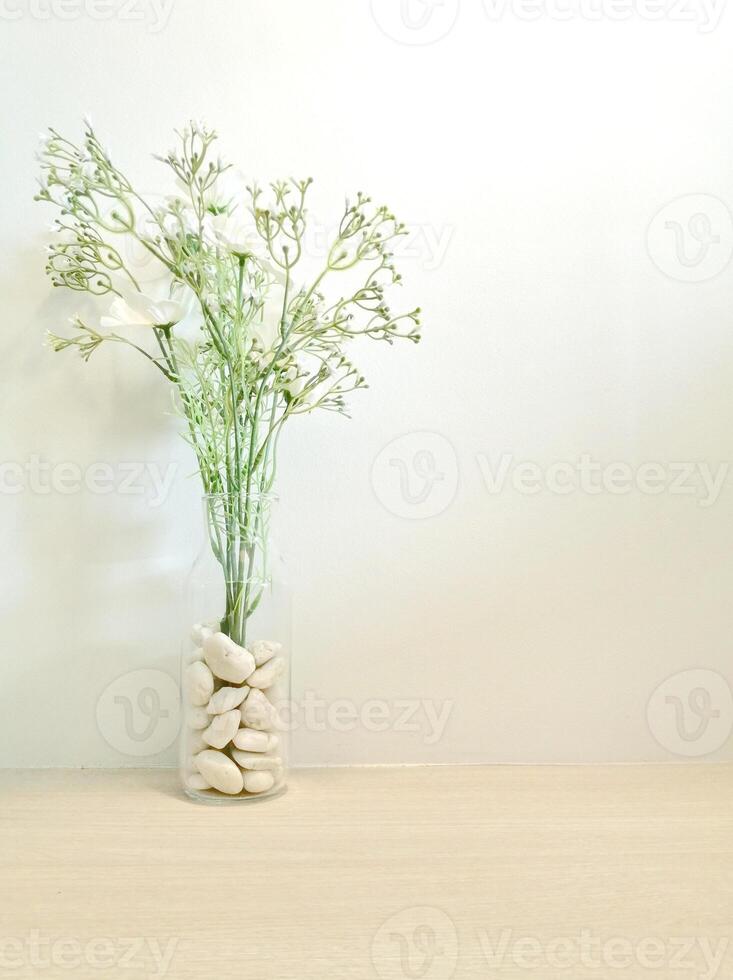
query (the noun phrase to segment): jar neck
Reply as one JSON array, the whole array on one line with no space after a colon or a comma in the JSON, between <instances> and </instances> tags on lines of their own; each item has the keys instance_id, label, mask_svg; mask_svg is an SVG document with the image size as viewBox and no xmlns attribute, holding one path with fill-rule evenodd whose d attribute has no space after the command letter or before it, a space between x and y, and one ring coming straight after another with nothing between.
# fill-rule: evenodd
<instances>
[{"instance_id":1,"label":"jar neck","mask_svg":"<svg viewBox=\"0 0 733 980\"><path fill-rule=\"evenodd\" d=\"M202 504L204 521L207 531L239 538L244 543L253 543L258 539L267 537L272 516L277 504L277 498L271 494L241 492L232 494L207 494L202 497Z\"/></svg>"},{"instance_id":2,"label":"jar neck","mask_svg":"<svg viewBox=\"0 0 733 980\"><path fill-rule=\"evenodd\" d=\"M248 621L271 582L270 559L270 525L275 499L272 495L238 493L234 494L210 494L203 497L204 521L209 550L220 568L222 594L224 598L225 615L222 620L222 630L239 644L244 645Z\"/></svg>"}]
</instances>

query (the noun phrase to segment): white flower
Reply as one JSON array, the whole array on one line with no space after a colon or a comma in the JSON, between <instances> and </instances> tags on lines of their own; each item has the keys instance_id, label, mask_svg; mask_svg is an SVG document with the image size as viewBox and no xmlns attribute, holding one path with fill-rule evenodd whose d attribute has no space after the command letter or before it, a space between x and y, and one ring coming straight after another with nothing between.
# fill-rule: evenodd
<instances>
[{"instance_id":1,"label":"white flower","mask_svg":"<svg viewBox=\"0 0 733 980\"><path fill-rule=\"evenodd\" d=\"M222 181L218 181L201 193L202 202L205 210L212 213L227 210L232 200L226 196L226 190L222 185ZM176 178L175 183L177 193L165 197L166 204L171 208L181 208L185 211L190 210L191 214L195 219L195 214L191 197L191 189L187 183L180 178ZM196 228L198 228L198 219L196 218Z\"/></svg>"},{"instance_id":2,"label":"white flower","mask_svg":"<svg viewBox=\"0 0 733 980\"><path fill-rule=\"evenodd\" d=\"M107 329L116 329L129 326L141 326L150 327L171 326L179 322L186 314L185 309L181 303L171 300L165 300L157 301L138 292L134 303L130 303L118 297L112 302L109 315L101 317L101 326Z\"/></svg>"},{"instance_id":3,"label":"white flower","mask_svg":"<svg viewBox=\"0 0 733 980\"><path fill-rule=\"evenodd\" d=\"M74 190L83 191L88 184L94 181L96 174L96 168L92 160L86 159L74 164L70 169L70 174L68 180L68 186Z\"/></svg>"},{"instance_id":4,"label":"white flower","mask_svg":"<svg viewBox=\"0 0 733 980\"><path fill-rule=\"evenodd\" d=\"M268 357L273 354L280 340L279 320L263 318L262 322L252 324L251 330L252 334L264 356Z\"/></svg>"},{"instance_id":5,"label":"white flower","mask_svg":"<svg viewBox=\"0 0 733 980\"><path fill-rule=\"evenodd\" d=\"M234 212L223 212L217 215L209 214L206 219L208 234L213 241L236 257L252 256L258 264L267 274L272 282L284 284L285 280L284 272L263 255L263 241L251 223L247 224L235 210Z\"/></svg>"},{"instance_id":6,"label":"white flower","mask_svg":"<svg viewBox=\"0 0 733 980\"><path fill-rule=\"evenodd\" d=\"M292 398L298 398L301 405L312 407L332 389L334 382L330 366L317 383L313 383L323 370L322 360L303 351L295 353L294 363L289 370L285 389ZM304 388L310 386L306 394L304 396Z\"/></svg>"},{"instance_id":7,"label":"white flower","mask_svg":"<svg viewBox=\"0 0 733 980\"><path fill-rule=\"evenodd\" d=\"M185 318L189 311L189 304L170 297L170 285L164 279L146 284L147 293L140 292L120 283L116 283L116 288L122 295L114 298L108 315L101 318L101 326L106 329L116 329L132 326L154 327L173 326Z\"/></svg>"},{"instance_id":8,"label":"white flower","mask_svg":"<svg viewBox=\"0 0 733 980\"><path fill-rule=\"evenodd\" d=\"M263 360L271 357L281 341L280 331L283 297L283 292L281 288L275 286L269 293L264 303L261 318L258 322L252 323L250 327L251 336L262 355Z\"/></svg>"},{"instance_id":9,"label":"white flower","mask_svg":"<svg viewBox=\"0 0 733 980\"><path fill-rule=\"evenodd\" d=\"M260 244L260 239L252 226L247 224L236 213L232 214L224 213L216 215L210 215L209 224L213 238L221 245L236 256L256 255L256 249Z\"/></svg>"},{"instance_id":10,"label":"white flower","mask_svg":"<svg viewBox=\"0 0 733 980\"><path fill-rule=\"evenodd\" d=\"M285 389L292 398L296 398L302 393L309 378L306 373L298 373L299 368L291 368L288 373L288 380Z\"/></svg>"},{"instance_id":11,"label":"white flower","mask_svg":"<svg viewBox=\"0 0 733 980\"><path fill-rule=\"evenodd\" d=\"M175 239L187 235L198 235L198 220L192 207L179 197L166 197L165 202L165 208L161 208L158 212L158 217L146 219L145 230L154 235L159 232L161 226L168 237Z\"/></svg>"}]
</instances>

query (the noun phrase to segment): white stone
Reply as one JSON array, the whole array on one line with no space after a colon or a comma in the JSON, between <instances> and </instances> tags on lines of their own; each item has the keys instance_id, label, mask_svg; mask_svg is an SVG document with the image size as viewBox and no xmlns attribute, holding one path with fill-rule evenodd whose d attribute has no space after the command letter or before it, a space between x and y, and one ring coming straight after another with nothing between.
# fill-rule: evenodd
<instances>
[{"instance_id":1,"label":"white stone","mask_svg":"<svg viewBox=\"0 0 733 980\"><path fill-rule=\"evenodd\" d=\"M275 778L271 772L263 771L245 771L243 774L243 786L246 791L253 794L266 792L274 786Z\"/></svg>"},{"instance_id":2,"label":"white stone","mask_svg":"<svg viewBox=\"0 0 733 980\"><path fill-rule=\"evenodd\" d=\"M214 691L214 679L211 671L205 663L198 661L189 665L184 672L184 685L189 702L195 706L202 706L207 705Z\"/></svg>"},{"instance_id":3,"label":"white stone","mask_svg":"<svg viewBox=\"0 0 733 980\"><path fill-rule=\"evenodd\" d=\"M211 718L205 709L201 707L194 707L188 710L187 715L188 724L191 729L198 731L205 729L211 723Z\"/></svg>"},{"instance_id":4,"label":"white stone","mask_svg":"<svg viewBox=\"0 0 733 980\"><path fill-rule=\"evenodd\" d=\"M196 790L205 790L211 788L209 784L200 773L196 772L189 775L186 780L186 784L189 789Z\"/></svg>"},{"instance_id":5,"label":"white stone","mask_svg":"<svg viewBox=\"0 0 733 980\"><path fill-rule=\"evenodd\" d=\"M278 720L277 711L265 695L259 689L253 689L242 707L242 719L245 727L252 728L262 731L268 731L275 727Z\"/></svg>"},{"instance_id":6,"label":"white stone","mask_svg":"<svg viewBox=\"0 0 733 980\"><path fill-rule=\"evenodd\" d=\"M237 708L224 714L214 716L209 726L203 731L202 736L206 743L216 749L223 749L233 738L239 728L241 717L241 713Z\"/></svg>"},{"instance_id":7,"label":"white stone","mask_svg":"<svg viewBox=\"0 0 733 980\"><path fill-rule=\"evenodd\" d=\"M275 641L257 641L250 648L257 667L261 666L272 658L275 654L279 653L283 645Z\"/></svg>"},{"instance_id":8,"label":"white stone","mask_svg":"<svg viewBox=\"0 0 733 980\"><path fill-rule=\"evenodd\" d=\"M198 661L203 661L203 648L197 647L192 651L186 654L184 658L186 665L188 665Z\"/></svg>"},{"instance_id":9,"label":"white stone","mask_svg":"<svg viewBox=\"0 0 733 980\"><path fill-rule=\"evenodd\" d=\"M204 641L204 657L207 664L215 676L225 681L235 684L241 684L253 673L256 667L255 660L251 653L238 645L221 632L209 635Z\"/></svg>"},{"instance_id":10,"label":"white stone","mask_svg":"<svg viewBox=\"0 0 733 980\"><path fill-rule=\"evenodd\" d=\"M190 635L192 640L197 647L203 647L203 644L206 637L216 631L219 628L217 623L211 623L201 624L197 623L192 627Z\"/></svg>"},{"instance_id":11,"label":"white stone","mask_svg":"<svg viewBox=\"0 0 733 980\"><path fill-rule=\"evenodd\" d=\"M225 794L235 795L242 791L244 782L242 770L227 756L221 752L209 749L201 752L195 758L195 764L197 769L210 786Z\"/></svg>"},{"instance_id":12,"label":"white stone","mask_svg":"<svg viewBox=\"0 0 733 980\"><path fill-rule=\"evenodd\" d=\"M241 687L223 687L219 691L215 692L206 708L209 715L222 714L240 706L249 693L249 687L245 686Z\"/></svg>"},{"instance_id":13,"label":"white stone","mask_svg":"<svg viewBox=\"0 0 733 980\"><path fill-rule=\"evenodd\" d=\"M257 753L250 753L233 749L232 756L239 766L244 769L254 771L279 770L282 766L282 760L278 757L270 756Z\"/></svg>"},{"instance_id":14,"label":"white stone","mask_svg":"<svg viewBox=\"0 0 733 980\"><path fill-rule=\"evenodd\" d=\"M186 744L187 753L193 756L208 748L208 743L205 742L200 731L190 731L187 733Z\"/></svg>"},{"instance_id":15,"label":"white stone","mask_svg":"<svg viewBox=\"0 0 733 980\"><path fill-rule=\"evenodd\" d=\"M282 674L285 667L285 660L281 657L277 656L272 658L263 665L254 671L252 675L248 678L247 682L250 687L263 690L269 688L278 678Z\"/></svg>"},{"instance_id":16,"label":"white stone","mask_svg":"<svg viewBox=\"0 0 733 980\"><path fill-rule=\"evenodd\" d=\"M274 750L278 744L278 737L263 731L259 731L247 728L243 728L238 731L233 740L233 744L239 749L244 751L264 753Z\"/></svg>"}]
</instances>

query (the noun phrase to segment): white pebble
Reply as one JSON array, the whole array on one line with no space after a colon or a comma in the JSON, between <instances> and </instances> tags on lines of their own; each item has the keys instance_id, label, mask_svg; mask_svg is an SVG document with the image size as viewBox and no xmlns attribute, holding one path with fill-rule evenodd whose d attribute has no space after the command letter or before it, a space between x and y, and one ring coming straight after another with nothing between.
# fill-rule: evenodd
<instances>
[{"instance_id":1,"label":"white pebble","mask_svg":"<svg viewBox=\"0 0 733 980\"><path fill-rule=\"evenodd\" d=\"M278 678L282 673L285 667L285 660L278 656L271 659L262 666L255 670L253 674L249 677L247 682L250 687L263 690L269 688Z\"/></svg>"},{"instance_id":2,"label":"white pebble","mask_svg":"<svg viewBox=\"0 0 733 980\"><path fill-rule=\"evenodd\" d=\"M224 634L219 632L209 635L204 641L204 659L214 675L225 681L235 684L242 684L256 668L254 657L247 650L239 646Z\"/></svg>"},{"instance_id":3,"label":"white pebble","mask_svg":"<svg viewBox=\"0 0 733 980\"><path fill-rule=\"evenodd\" d=\"M197 647L202 647L205 639L209 635L210 635L218 629L218 625L214 623L202 624L197 623L192 627L190 635L192 640Z\"/></svg>"},{"instance_id":4,"label":"white pebble","mask_svg":"<svg viewBox=\"0 0 733 980\"><path fill-rule=\"evenodd\" d=\"M187 753L193 756L208 748L208 743L205 742L200 731L191 731L187 733L186 744L186 749Z\"/></svg>"},{"instance_id":5,"label":"white pebble","mask_svg":"<svg viewBox=\"0 0 733 980\"><path fill-rule=\"evenodd\" d=\"M211 671L205 663L198 661L189 665L184 672L184 685L190 703L195 706L205 706L209 701L214 691L214 679Z\"/></svg>"},{"instance_id":6,"label":"white pebble","mask_svg":"<svg viewBox=\"0 0 733 980\"><path fill-rule=\"evenodd\" d=\"M223 714L214 716L213 720L206 730L202 734L203 739L212 747L218 749L222 749L231 741L238 730L241 718L240 710L236 709Z\"/></svg>"},{"instance_id":7,"label":"white pebble","mask_svg":"<svg viewBox=\"0 0 733 980\"><path fill-rule=\"evenodd\" d=\"M262 753L274 750L279 742L278 737L264 732L246 728L243 728L238 731L233 740L233 743L238 749L251 752L258 752Z\"/></svg>"},{"instance_id":8,"label":"white pebble","mask_svg":"<svg viewBox=\"0 0 733 980\"><path fill-rule=\"evenodd\" d=\"M199 707L193 707L187 713L187 719L190 728L197 731L205 729L210 724L211 719L206 709Z\"/></svg>"},{"instance_id":9,"label":"white pebble","mask_svg":"<svg viewBox=\"0 0 733 980\"><path fill-rule=\"evenodd\" d=\"M281 643L273 641L257 641L251 647L251 651L257 667L261 666L269 660L283 648Z\"/></svg>"},{"instance_id":10,"label":"white pebble","mask_svg":"<svg viewBox=\"0 0 733 980\"><path fill-rule=\"evenodd\" d=\"M191 652L185 654L184 658L186 665L188 665L198 661L203 661L203 648L197 647Z\"/></svg>"},{"instance_id":11,"label":"white pebble","mask_svg":"<svg viewBox=\"0 0 733 980\"><path fill-rule=\"evenodd\" d=\"M242 707L242 718L244 726L262 731L266 731L276 727L278 718L276 709L263 693L257 689L253 689Z\"/></svg>"},{"instance_id":12,"label":"white pebble","mask_svg":"<svg viewBox=\"0 0 733 980\"><path fill-rule=\"evenodd\" d=\"M199 772L210 786L228 795L235 795L242 791L244 782L242 770L227 756L221 752L209 749L201 752L195 758L195 765Z\"/></svg>"},{"instance_id":13,"label":"white pebble","mask_svg":"<svg viewBox=\"0 0 733 980\"><path fill-rule=\"evenodd\" d=\"M258 771L277 770L282 767L282 760L278 757L270 756L257 753L250 753L232 749L232 756L233 758L241 768L252 771Z\"/></svg>"},{"instance_id":14,"label":"white pebble","mask_svg":"<svg viewBox=\"0 0 733 980\"><path fill-rule=\"evenodd\" d=\"M271 772L263 771L245 771L243 775L243 786L246 791L253 794L266 792L274 786L275 778Z\"/></svg>"},{"instance_id":15,"label":"white pebble","mask_svg":"<svg viewBox=\"0 0 733 980\"><path fill-rule=\"evenodd\" d=\"M247 696L250 689L246 686L242 687L223 687L213 695L206 709L209 715L224 713L240 706Z\"/></svg>"},{"instance_id":16,"label":"white pebble","mask_svg":"<svg viewBox=\"0 0 733 980\"><path fill-rule=\"evenodd\" d=\"M211 788L209 784L200 773L196 772L189 775L186 780L187 787L193 790L205 790Z\"/></svg>"}]
</instances>

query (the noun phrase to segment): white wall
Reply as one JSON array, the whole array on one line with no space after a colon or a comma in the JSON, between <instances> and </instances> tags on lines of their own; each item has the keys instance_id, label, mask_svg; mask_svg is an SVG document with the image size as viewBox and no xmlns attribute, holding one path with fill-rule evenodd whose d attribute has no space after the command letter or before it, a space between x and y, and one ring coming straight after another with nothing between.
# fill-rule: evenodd
<instances>
[{"instance_id":1,"label":"white wall","mask_svg":"<svg viewBox=\"0 0 733 980\"><path fill-rule=\"evenodd\" d=\"M328 223L348 190L368 189L416 227L413 254L405 258L406 297L425 308L424 342L418 349L367 347L360 358L372 387L354 399L352 421L329 416L301 420L283 445L281 486L296 599L295 693L328 701L386 699L392 721L387 731L298 731L294 755L302 764L404 762L547 762L733 758L731 680L731 478L711 504L704 490L589 494L576 480L571 492L522 492L515 464L532 460L543 479L568 480L553 462L624 464L606 475L608 487L654 461L669 481L677 464L728 465L733 414L733 224L733 108L730 59L733 15L699 0L653 21L643 0L575 3L580 15L562 21L560 5L460 2L409 10L426 16L423 28L404 23L397 0L174 0L172 6L113 4L105 21L89 0L57 2L5 0L0 15L2 106L0 268L2 306L2 461L34 468L34 458L86 468L92 463L177 465L174 487L157 507L149 479L142 495L50 491L46 473L11 494L18 472L4 464L0 764L7 766L162 765L174 760L175 690L160 673L175 676L182 621L179 598L198 515L198 490L159 379L124 351L103 351L90 365L43 349L42 336L74 310L74 298L48 289L41 250L51 213L33 202L36 133L49 124L75 133L87 111L117 156L148 190L164 176L149 154L168 148L172 128L200 116L220 129L225 151L252 175L314 175L317 217ZM153 685L166 712L143 745L126 738L119 701ZM510 466L504 490L489 493L485 477L505 453ZM418 702L419 731L404 730L402 701ZM438 713L450 701L446 729L428 720L422 700ZM425 481L418 458L443 478ZM410 492L399 490L400 459Z\"/></svg>"}]
</instances>

